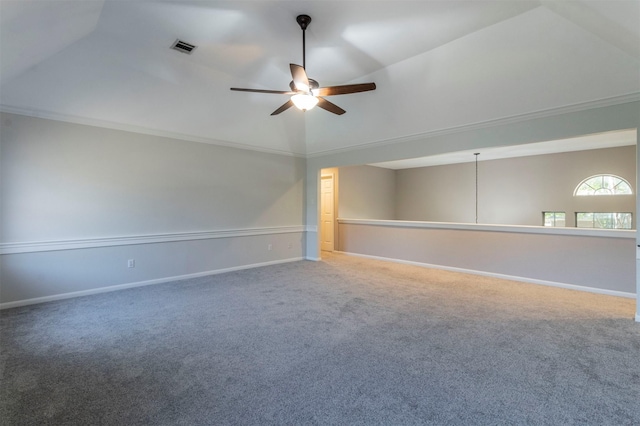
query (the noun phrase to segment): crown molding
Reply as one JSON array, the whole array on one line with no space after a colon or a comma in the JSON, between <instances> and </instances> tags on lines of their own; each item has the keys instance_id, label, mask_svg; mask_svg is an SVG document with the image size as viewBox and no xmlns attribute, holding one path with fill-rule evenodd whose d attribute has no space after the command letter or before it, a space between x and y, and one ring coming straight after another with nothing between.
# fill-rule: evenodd
<instances>
[{"instance_id":1,"label":"crown molding","mask_svg":"<svg viewBox=\"0 0 640 426\"><path fill-rule=\"evenodd\" d=\"M145 127L77 116L27 108L23 108L0 104L0 112L70 123L122 131L194 142L226 147L272 154L304 158L307 157L305 153L287 151L275 149L259 147L247 144L237 142L225 141L192 135L147 128Z\"/></svg>"},{"instance_id":2,"label":"crown molding","mask_svg":"<svg viewBox=\"0 0 640 426\"><path fill-rule=\"evenodd\" d=\"M307 153L306 158L313 158L362 150L370 148L379 147L401 143L413 142L446 135L512 124L559 115L612 106L628 103L640 101L640 91L628 94L606 98L563 106L546 109L494 119L440 129L409 135L358 144L347 147L320 151L316 151Z\"/></svg>"},{"instance_id":3,"label":"crown molding","mask_svg":"<svg viewBox=\"0 0 640 426\"><path fill-rule=\"evenodd\" d=\"M147 128L138 126L70 115L35 109L23 108L0 104L0 112L8 113L103 128L126 131L136 133L201 143L259 152L303 158L307 159L362 150L364 149L417 141L452 134L511 124L570 113L640 101L640 91L622 95L546 109L494 119L434 130L408 135L357 144L346 147L302 153L254 146L237 142L225 141L197 136Z\"/></svg>"}]
</instances>

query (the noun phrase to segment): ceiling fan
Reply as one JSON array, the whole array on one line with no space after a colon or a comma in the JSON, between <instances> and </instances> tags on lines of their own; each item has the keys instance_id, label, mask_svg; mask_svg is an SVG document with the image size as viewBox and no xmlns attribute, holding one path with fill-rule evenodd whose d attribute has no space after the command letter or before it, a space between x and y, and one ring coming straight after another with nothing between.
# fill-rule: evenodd
<instances>
[{"instance_id":1,"label":"ceiling fan","mask_svg":"<svg viewBox=\"0 0 640 426\"><path fill-rule=\"evenodd\" d=\"M232 88L229 90L261 93L291 95L290 99L270 115L277 115L295 105L298 108L303 111L309 110L316 106L338 115L343 115L346 111L323 97L338 95L355 93L374 90L376 89L375 83L367 83L333 86L321 87L316 80L308 78L306 71L305 48L305 32L311 21L311 17L305 14L297 16L296 20L302 29L303 35L303 65L290 64L290 68L292 80L289 84L291 91L264 90L260 89L240 88Z\"/></svg>"}]
</instances>

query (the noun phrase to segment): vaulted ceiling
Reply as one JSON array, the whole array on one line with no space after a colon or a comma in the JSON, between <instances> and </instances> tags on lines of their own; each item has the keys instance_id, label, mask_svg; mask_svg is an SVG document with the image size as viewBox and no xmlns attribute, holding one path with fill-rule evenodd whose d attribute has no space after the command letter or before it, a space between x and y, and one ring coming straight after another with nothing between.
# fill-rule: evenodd
<instances>
[{"instance_id":1,"label":"vaulted ceiling","mask_svg":"<svg viewBox=\"0 0 640 426\"><path fill-rule=\"evenodd\" d=\"M245 1L1 0L0 5L0 110L205 142L300 155L314 155L416 135L569 106L638 98L640 91L640 0L388 1ZM304 12L314 19L306 32L306 65L308 74L323 86L373 81L378 85L375 91L329 98L348 112L340 117L318 108L304 113L293 108L273 117L269 114L287 100L286 96L229 91L230 87L289 90L289 63L302 63L302 33L294 18ZM169 48L177 38L198 46L190 56Z\"/></svg>"}]
</instances>

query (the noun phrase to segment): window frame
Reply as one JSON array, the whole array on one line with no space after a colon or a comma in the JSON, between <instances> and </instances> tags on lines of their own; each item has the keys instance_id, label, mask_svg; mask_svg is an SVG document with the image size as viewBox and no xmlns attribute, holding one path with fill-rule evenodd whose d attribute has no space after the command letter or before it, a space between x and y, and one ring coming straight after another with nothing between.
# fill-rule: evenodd
<instances>
[{"instance_id":1,"label":"window frame","mask_svg":"<svg viewBox=\"0 0 640 426\"><path fill-rule=\"evenodd\" d=\"M630 183L625 179L619 176L611 174L598 174L587 177L580 182L576 187L574 191L574 196L578 197L589 196L608 196L633 195L634 193L633 189ZM611 190L603 191L604 186L600 188L596 188L588 183L586 183L590 181L600 177L603 181L607 178L617 179L618 181L612 188ZM623 184L628 188L629 192L621 193L616 193L614 189ZM592 189L593 193L578 193L581 191L581 187L586 184Z\"/></svg>"},{"instance_id":2,"label":"window frame","mask_svg":"<svg viewBox=\"0 0 640 426\"><path fill-rule=\"evenodd\" d=\"M633 230L633 212L574 212L575 224L575 228L588 229L599 229L622 230ZM597 223L595 215L602 215L607 214L612 215L618 215L620 214L629 215L629 222L628 220L629 227L616 227L618 226L610 227L601 227L593 226L589 227L585 226L579 226L579 222L578 217L579 214L589 214L594 215L592 221L593 224ZM620 222L613 216L611 222L615 225Z\"/></svg>"},{"instance_id":3,"label":"window frame","mask_svg":"<svg viewBox=\"0 0 640 426\"><path fill-rule=\"evenodd\" d=\"M564 211L543 211L542 214L542 226L547 227L566 227L566 212ZM546 215L549 214L553 214L553 225L546 225ZM557 225L557 221L558 221L557 217L560 213L563 217L563 219L564 225Z\"/></svg>"}]
</instances>

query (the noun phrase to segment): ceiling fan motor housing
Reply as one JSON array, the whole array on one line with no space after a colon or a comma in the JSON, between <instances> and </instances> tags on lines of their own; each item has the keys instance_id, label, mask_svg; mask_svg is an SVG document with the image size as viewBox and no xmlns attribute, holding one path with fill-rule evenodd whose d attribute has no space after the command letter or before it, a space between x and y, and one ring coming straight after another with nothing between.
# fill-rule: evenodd
<instances>
[{"instance_id":1,"label":"ceiling fan motor housing","mask_svg":"<svg viewBox=\"0 0 640 426\"><path fill-rule=\"evenodd\" d=\"M296 20L302 30L303 61L302 66L291 63L290 68L291 74L293 78L289 85L291 91L268 90L260 89L236 88L232 87L231 90L250 92L291 95L291 98L272 113L271 115L277 115L295 105L295 106L304 111L312 108L317 105L321 108L337 115L343 115L346 111L324 98L327 96L340 95L368 91L377 89L375 83L365 83L336 86L329 86L321 88L316 80L308 78L306 71L306 52L305 31L310 23L312 18L308 15L302 14L296 17Z\"/></svg>"},{"instance_id":2,"label":"ceiling fan motor housing","mask_svg":"<svg viewBox=\"0 0 640 426\"><path fill-rule=\"evenodd\" d=\"M316 80L308 78L309 84L309 91L311 91L319 88L320 87L318 82ZM295 84L293 80L289 83L289 87L290 87L292 91L298 91L298 89Z\"/></svg>"}]
</instances>

